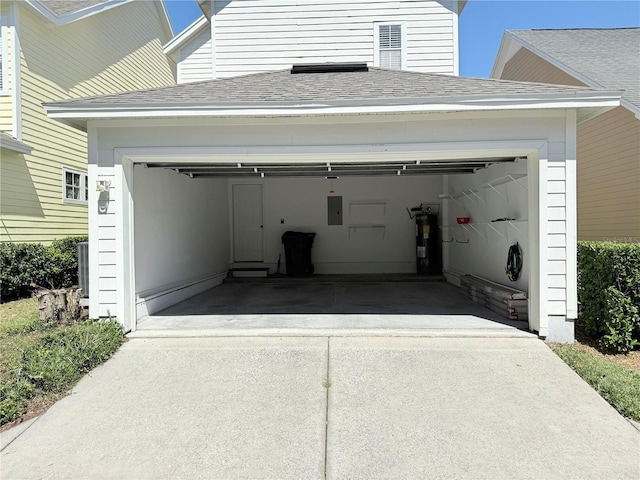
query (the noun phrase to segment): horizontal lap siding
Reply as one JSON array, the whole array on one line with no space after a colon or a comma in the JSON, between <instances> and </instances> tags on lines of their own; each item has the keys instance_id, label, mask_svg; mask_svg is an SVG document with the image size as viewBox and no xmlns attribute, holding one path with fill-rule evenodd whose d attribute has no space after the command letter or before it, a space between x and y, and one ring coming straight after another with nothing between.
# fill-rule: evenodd
<instances>
[{"instance_id":1,"label":"horizontal lap siding","mask_svg":"<svg viewBox=\"0 0 640 480\"><path fill-rule=\"evenodd\" d=\"M567 282L566 273L567 264L566 231L567 210L566 194L565 142L560 142L549 143L549 155L547 171L547 245L541 247L547 249L548 268L546 284L548 300L548 314L565 316L567 307L566 296L566 286Z\"/></svg>"},{"instance_id":2,"label":"horizontal lap siding","mask_svg":"<svg viewBox=\"0 0 640 480\"><path fill-rule=\"evenodd\" d=\"M406 31L407 70L453 74L454 51L453 36L453 14L439 3L434 1L349 1L335 0L305 3L283 0L266 3L255 0L247 0L216 7L214 44L216 61L216 74L221 77L287 68L296 63L351 62L366 62L373 66L374 56L374 22L406 22Z\"/></svg>"},{"instance_id":3,"label":"horizontal lap siding","mask_svg":"<svg viewBox=\"0 0 640 480\"><path fill-rule=\"evenodd\" d=\"M640 241L640 122L635 115L622 106L577 126L577 188L578 240L598 240L609 239L623 241ZM506 64L501 78L505 79L582 86L584 84L526 49L521 49Z\"/></svg>"},{"instance_id":4,"label":"horizontal lap siding","mask_svg":"<svg viewBox=\"0 0 640 480\"><path fill-rule=\"evenodd\" d=\"M211 32L210 28L206 28L193 40L184 48L180 50L179 54L178 73L178 83L188 83L188 82L205 80L213 78L213 66L211 36Z\"/></svg>"},{"instance_id":5,"label":"horizontal lap siding","mask_svg":"<svg viewBox=\"0 0 640 480\"><path fill-rule=\"evenodd\" d=\"M586 85L553 65L549 63L525 48L521 48L505 65L501 77L503 79L510 80L565 85L584 86Z\"/></svg>"},{"instance_id":6,"label":"horizontal lap siding","mask_svg":"<svg viewBox=\"0 0 640 480\"><path fill-rule=\"evenodd\" d=\"M584 240L597 240L610 239L620 241L640 241L640 120L636 119L634 114L623 107L619 107L582 124L578 128L578 162L577 166L578 184L578 238Z\"/></svg>"},{"instance_id":7,"label":"horizontal lap siding","mask_svg":"<svg viewBox=\"0 0 640 480\"><path fill-rule=\"evenodd\" d=\"M28 8L20 8L21 30L22 114L24 142L34 148L32 154L13 158L5 165L3 153L2 240L45 242L64 236L87 234L88 209L86 205L64 204L62 166L81 171L87 171L87 153L86 134L47 117L42 103L74 97L89 96L174 84L172 68L167 58L162 52L163 36L160 21L144 2L134 2L62 27L49 28Z\"/></svg>"}]
</instances>

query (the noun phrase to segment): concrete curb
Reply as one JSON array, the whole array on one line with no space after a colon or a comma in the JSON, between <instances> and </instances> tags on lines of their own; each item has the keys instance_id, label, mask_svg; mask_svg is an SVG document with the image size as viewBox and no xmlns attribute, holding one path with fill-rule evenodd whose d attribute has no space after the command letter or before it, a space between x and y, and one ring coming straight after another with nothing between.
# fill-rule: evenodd
<instances>
[{"instance_id":1,"label":"concrete curb","mask_svg":"<svg viewBox=\"0 0 640 480\"><path fill-rule=\"evenodd\" d=\"M536 334L511 328L500 329L496 328L467 330L439 329L345 329L281 328L277 329L261 328L230 328L228 329L194 329L138 330L127 335L128 338L183 338L206 337L414 337L437 338L509 338L538 339Z\"/></svg>"},{"instance_id":2,"label":"concrete curb","mask_svg":"<svg viewBox=\"0 0 640 480\"><path fill-rule=\"evenodd\" d=\"M4 450L10 444L32 426L41 416L38 416L23 422L7 430L0 433L0 451Z\"/></svg>"}]
</instances>

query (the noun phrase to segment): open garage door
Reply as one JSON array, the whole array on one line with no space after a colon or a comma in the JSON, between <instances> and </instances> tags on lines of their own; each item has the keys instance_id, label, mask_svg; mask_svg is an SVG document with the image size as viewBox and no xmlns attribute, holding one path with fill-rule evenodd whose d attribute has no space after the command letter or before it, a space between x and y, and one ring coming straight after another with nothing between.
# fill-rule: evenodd
<instances>
[{"instance_id":1,"label":"open garage door","mask_svg":"<svg viewBox=\"0 0 640 480\"><path fill-rule=\"evenodd\" d=\"M421 206L437 219L428 234L437 240L437 254L445 268L431 273L444 282L443 272L452 283L459 283L461 274L471 274L528 292L527 266L515 282L509 282L504 273L507 252L512 242L527 250L527 161L514 155L422 161L395 160L306 162L235 162L231 161L182 163L149 161L135 167L136 270L143 273L136 275L138 297L143 299L137 312L141 318L175 304L179 295L157 295L163 291L156 287L159 277L173 278L176 284L201 284L200 292L220 283L231 269L265 271L272 279L286 275L285 251L281 238L288 231L316 233L311 255L317 277L334 283L332 294L325 289L292 288L290 282L266 286L229 287L245 293L217 294L218 301L203 299L211 313L256 315L260 309L253 301L263 299L263 312L286 313L281 307L294 299L300 309L289 314L324 314L331 314L338 302L344 302L338 310L353 314L378 315L386 313L429 315L458 315L459 319L477 316L477 304L466 303L461 296L445 308L440 300L453 298L449 287L430 281L415 285L419 255L415 240L424 230L418 228L410 210ZM332 199L338 199L342 209L340 221L332 220L328 208ZM376 290L384 281L408 282L403 294L401 287ZM485 321L499 321L500 316L481 306ZM352 288L340 288L348 279L360 284L354 297ZM290 292L284 297L264 293L271 289ZM253 233L240 226L243 219L255 226ZM470 217L469 224L457 224L457 217ZM424 293L412 311L419 289ZM203 305L192 305L203 316ZM250 244L253 251L248 255L245 246ZM441 307L429 310L428 303ZM234 306L241 309L230 313Z\"/></svg>"}]
</instances>

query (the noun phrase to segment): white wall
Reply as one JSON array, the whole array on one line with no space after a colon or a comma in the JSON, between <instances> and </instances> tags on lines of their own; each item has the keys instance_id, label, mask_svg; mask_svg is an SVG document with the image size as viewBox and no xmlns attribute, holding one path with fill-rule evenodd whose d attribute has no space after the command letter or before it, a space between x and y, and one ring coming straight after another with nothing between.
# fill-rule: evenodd
<instances>
[{"instance_id":1,"label":"white wall","mask_svg":"<svg viewBox=\"0 0 640 480\"><path fill-rule=\"evenodd\" d=\"M178 61L177 70L177 83L187 83L195 81L209 80L213 78L213 73L211 32L210 28L205 28L186 45L179 50L177 56Z\"/></svg>"},{"instance_id":2,"label":"white wall","mask_svg":"<svg viewBox=\"0 0 640 480\"><path fill-rule=\"evenodd\" d=\"M501 185L495 185L496 192L485 184L501 179L510 174L527 174L526 160L522 160L517 163L494 165L473 175L451 175L448 179L449 193L463 192L481 186L485 187L468 196L459 196L454 200L445 200L448 204L448 216L443 221L443 239L449 242L449 269L475 275L527 292L529 288L530 254L528 236L528 217L528 178L524 177ZM509 246L518 242L523 253L523 269L518 282L510 282L505 273ZM456 221L456 217L470 217L472 223L467 226L459 226ZM510 223L488 223L498 218L513 218L520 221Z\"/></svg>"},{"instance_id":3,"label":"white wall","mask_svg":"<svg viewBox=\"0 0 640 480\"><path fill-rule=\"evenodd\" d=\"M265 261L274 273L279 253L282 259L282 272L284 273L285 257L281 237L284 232L290 230L316 233L312 254L312 259L316 273L410 273L416 271L415 245L415 225L404 208L417 206L421 203L437 203L442 184L441 176L387 176L383 177L344 177L334 180L319 178L284 178L245 182L245 183L263 183L264 228L264 243ZM327 211L327 198L330 194L343 196L343 225L328 226ZM242 182L231 178L230 185Z\"/></svg>"},{"instance_id":4,"label":"white wall","mask_svg":"<svg viewBox=\"0 0 640 480\"><path fill-rule=\"evenodd\" d=\"M134 168L134 201L136 293L142 299L172 291L173 288L204 281L218 274L226 274L229 260L227 186L226 180L204 179L197 180L163 169L147 169L137 164Z\"/></svg>"},{"instance_id":5,"label":"white wall","mask_svg":"<svg viewBox=\"0 0 640 480\"><path fill-rule=\"evenodd\" d=\"M406 24L407 52L407 70L456 75L454 29L458 16L443 5L450 2L406 0L388 2L365 0L333 0L296 2L285 0L276 1L244 0L240 1L215 1L212 18L216 71L218 78L250 73L289 68L296 63L361 62L374 63L374 22L402 22Z\"/></svg>"},{"instance_id":6,"label":"white wall","mask_svg":"<svg viewBox=\"0 0 640 480\"><path fill-rule=\"evenodd\" d=\"M98 128L89 124L91 164L89 172L91 185L98 177L117 178L118 166L114 161L117 151L141 161L152 161L156 158L178 162L208 161L212 159L245 162L252 161L250 152L260 151L262 146L269 146L270 155L258 156L262 161L276 158L280 161L318 161L326 154L292 153L297 146L308 147L308 151L329 152L342 160L415 159L418 153L400 152L404 148L418 142L425 151L444 152L448 155L470 156L498 152L525 156L533 152L530 168L538 172L539 179L529 176L528 186L544 196L539 201L544 224L529 223L529 243L535 234L541 253L540 280L533 278L544 299L540 322L544 328L551 319L562 319L575 304L570 291L575 281L567 246L571 221L568 214L575 205L570 189L575 179L567 172L567 159L572 158L570 132L575 126L563 110L511 113L458 113L425 115L272 119L205 119L124 121L102 122ZM107 215L97 215L98 200L96 192L90 192L89 207L91 212L90 229L91 241L99 248L91 254L91 265L100 265L97 278L92 277L91 312L118 314L115 294L124 265L118 263L116 228L122 222L113 198ZM485 247L467 258L472 262L481 261L486 248L495 248L496 267L490 275L501 275L506 261L506 249L503 240L494 243L487 241ZM299 226L299 222L285 218L285 229ZM266 206L266 211L273 211L278 222L282 215ZM368 153L379 148L389 153ZM361 149L361 153L349 153L356 147ZM525 250L525 265L530 258ZM494 172L486 172L486 181ZM496 207L495 216L503 216ZM529 292L538 292L529 285ZM430 200L417 197L416 201ZM502 188L520 188L513 185ZM326 193L319 188L318 195ZM479 239L474 245L483 245Z\"/></svg>"}]
</instances>

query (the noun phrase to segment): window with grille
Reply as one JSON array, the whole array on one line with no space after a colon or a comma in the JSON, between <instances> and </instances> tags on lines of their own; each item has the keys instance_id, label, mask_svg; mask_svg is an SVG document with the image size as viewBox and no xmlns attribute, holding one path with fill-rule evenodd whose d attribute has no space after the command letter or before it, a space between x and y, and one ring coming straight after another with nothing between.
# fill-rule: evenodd
<instances>
[{"instance_id":1,"label":"window with grille","mask_svg":"<svg viewBox=\"0 0 640 480\"><path fill-rule=\"evenodd\" d=\"M63 172L64 195L63 200L67 203L73 203L88 204L88 177L86 172L77 171L65 168L64 167Z\"/></svg>"},{"instance_id":2,"label":"window with grille","mask_svg":"<svg viewBox=\"0 0 640 480\"><path fill-rule=\"evenodd\" d=\"M405 51L404 24L377 24L375 28L376 54L375 65L382 68L397 69L401 69L405 68Z\"/></svg>"}]
</instances>

